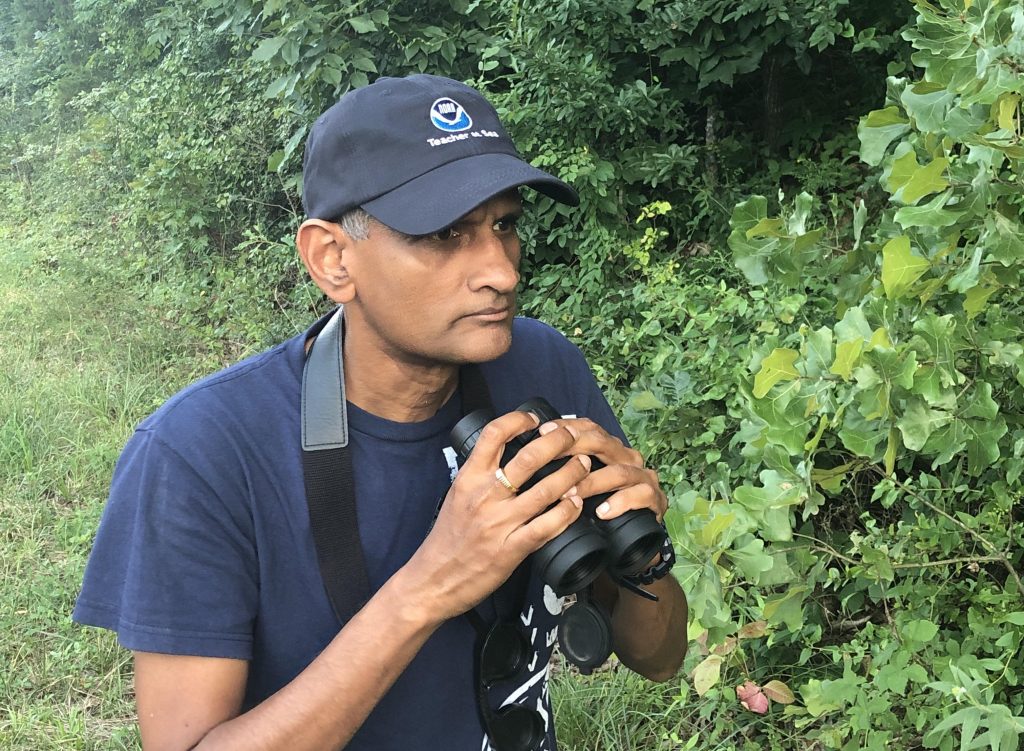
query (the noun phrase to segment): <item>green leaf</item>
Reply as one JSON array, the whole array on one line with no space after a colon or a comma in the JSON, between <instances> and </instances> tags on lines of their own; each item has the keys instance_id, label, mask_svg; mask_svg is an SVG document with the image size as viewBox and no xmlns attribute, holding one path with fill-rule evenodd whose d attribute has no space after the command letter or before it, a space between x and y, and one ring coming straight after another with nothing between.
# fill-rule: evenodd
<instances>
[{"instance_id":1,"label":"green leaf","mask_svg":"<svg viewBox=\"0 0 1024 751\"><path fill-rule=\"evenodd\" d=\"M862 161L873 166L880 164L890 144L910 130L909 120L905 119L896 106L891 106L884 109L872 111L865 117L860 120L857 131L861 144L860 154Z\"/></svg>"},{"instance_id":2,"label":"green leaf","mask_svg":"<svg viewBox=\"0 0 1024 751\"><path fill-rule=\"evenodd\" d=\"M841 377L845 380L849 381L852 376L852 371L860 357L864 346L864 340L859 338L851 341L841 342L836 346L836 357L830 369L830 372Z\"/></svg>"},{"instance_id":3,"label":"green leaf","mask_svg":"<svg viewBox=\"0 0 1024 751\"><path fill-rule=\"evenodd\" d=\"M716 516L697 533L698 540L706 547L711 547L716 543L722 532L729 528L736 520L736 514L731 512L726 513L721 513Z\"/></svg>"},{"instance_id":4,"label":"green leaf","mask_svg":"<svg viewBox=\"0 0 1024 751\"><path fill-rule=\"evenodd\" d=\"M721 666L723 659L720 655L709 655L696 667L692 673L694 688L698 696L702 696L719 682L720 676Z\"/></svg>"},{"instance_id":5,"label":"green leaf","mask_svg":"<svg viewBox=\"0 0 1024 751\"><path fill-rule=\"evenodd\" d=\"M895 468L895 464L899 445L899 435L896 428L890 428L888 437L887 448L883 456L884 469L886 476L891 476Z\"/></svg>"},{"instance_id":6,"label":"green leaf","mask_svg":"<svg viewBox=\"0 0 1024 751\"><path fill-rule=\"evenodd\" d=\"M921 400L913 399L904 414L896 423L902 435L904 444L910 451L920 451L934 431L951 421L952 417L949 413L928 408Z\"/></svg>"},{"instance_id":7,"label":"green leaf","mask_svg":"<svg viewBox=\"0 0 1024 751\"><path fill-rule=\"evenodd\" d=\"M840 342L852 341L858 339L868 341L872 338L873 332L867 320L863 309L859 307L851 307L845 313L840 322L835 325L836 340Z\"/></svg>"},{"instance_id":8,"label":"green leaf","mask_svg":"<svg viewBox=\"0 0 1024 751\"><path fill-rule=\"evenodd\" d=\"M944 133L948 110L956 97L956 93L947 89L943 84L922 81L914 85L906 87L901 96L901 100L907 112L913 119L918 129L924 132L935 133L940 132Z\"/></svg>"},{"instance_id":9,"label":"green leaf","mask_svg":"<svg viewBox=\"0 0 1024 751\"><path fill-rule=\"evenodd\" d=\"M822 327L808 334L804 351L803 363L805 372L808 377L818 377L830 372L830 364L832 360L832 330L827 327Z\"/></svg>"},{"instance_id":10,"label":"green leaf","mask_svg":"<svg viewBox=\"0 0 1024 751\"><path fill-rule=\"evenodd\" d=\"M776 348L769 356L762 360L761 367L755 377L753 392L754 397L759 399L764 397L771 389L775 385L780 382L799 378L800 374L796 369L794 363L800 354L795 350L784 348Z\"/></svg>"},{"instance_id":11,"label":"green leaf","mask_svg":"<svg viewBox=\"0 0 1024 751\"><path fill-rule=\"evenodd\" d=\"M354 17L347 19L349 24L357 34L362 34L371 33L377 31L377 26L369 15L365 14L360 16Z\"/></svg>"},{"instance_id":12,"label":"green leaf","mask_svg":"<svg viewBox=\"0 0 1024 751\"><path fill-rule=\"evenodd\" d=\"M267 166L267 170L270 172L277 172L283 163L285 157L285 153L283 149L281 149L274 152L268 157Z\"/></svg>"},{"instance_id":13,"label":"green leaf","mask_svg":"<svg viewBox=\"0 0 1024 751\"><path fill-rule=\"evenodd\" d=\"M271 37L260 42L254 50L251 57L255 62L265 62L274 57L287 40L287 37Z\"/></svg>"},{"instance_id":14,"label":"green leaf","mask_svg":"<svg viewBox=\"0 0 1024 751\"><path fill-rule=\"evenodd\" d=\"M855 250L859 247L863 230L867 216L867 210L866 205L863 199L858 198L854 200L853 221L853 226L854 242L853 249Z\"/></svg>"},{"instance_id":15,"label":"green leaf","mask_svg":"<svg viewBox=\"0 0 1024 751\"><path fill-rule=\"evenodd\" d=\"M923 197L932 193L946 189L949 185L948 181L943 176L950 160L943 158L937 158L930 163L915 170L907 181L893 196L897 200L905 204L914 204Z\"/></svg>"},{"instance_id":16,"label":"green leaf","mask_svg":"<svg viewBox=\"0 0 1024 751\"><path fill-rule=\"evenodd\" d=\"M978 476L985 469L994 464L998 460L1000 455L999 440L1007 433L1008 429L1006 422L1001 416L994 420L966 420L968 471L972 476Z\"/></svg>"},{"instance_id":17,"label":"green leaf","mask_svg":"<svg viewBox=\"0 0 1024 751\"><path fill-rule=\"evenodd\" d=\"M980 265L982 257L982 247L977 247L970 262L964 266L961 270L950 279L948 286L951 291L964 293L978 285Z\"/></svg>"},{"instance_id":18,"label":"green leaf","mask_svg":"<svg viewBox=\"0 0 1024 751\"><path fill-rule=\"evenodd\" d=\"M1024 612L1020 611L1013 611L1015 612L1008 613L1003 616L1002 621L1019 626L1024 626Z\"/></svg>"},{"instance_id":19,"label":"green leaf","mask_svg":"<svg viewBox=\"0 0 1024 751\"><path fill-rule=\"evenodd\" d=\"M965 311L970 319L974 318L986 308L988 299L998 290L998 287L979 285L967 289L963 306Z\"/></svg>"},{"instance_id":20,"label":"green leaf","mask_svg":"<svg viewBox=\"0 0 1024 751\"><path fill-rule=\"evenodd\" d=\"M936 228L950 226L956 223L967 212L951 210L944 207L952 195L952 191L944 191L929 202L920 206L904 206L895 213L895 221L904 228L917 227L929 227Z\"/></svg>"},{"instance_id":21,"label":"green leaf","mask_svg":"<svg viewBox=\"0 0 1024 751\"><path fill-rule=\"evenodd\" d=\"M283 94L288 95L294 88L299 79L300 73L292 73L280 76L273 82L267 88L264 95L267 98L275 98Z\"/></svg>"},{"instance_id":22,"label":"green leaf","mask_svg":"<svg viewBox=\"0 0 1024 751\"><path fill-rule=\"evenodd\" d=\"M967 418L977 418L990 421L995 419L999 412L999 406L992 398L992 383L980 381L968 400L968 406L961 416Z\"/></svg>"},{"instance_id":23,"label":"green leaf","mask_svg":"<svg viewBox=\"0 0 1024 751\"><path fill-rule=\"evenodd\" d=\"M1011 132L1015 132L1017 128L1017 112L1021 97L1018 93L1007 92L1001 96L994 107L997 111L997 123L1000 128Z\"/></svg>"},{"instance_id":24,"label":"green leaf","mask_svg":"<svg viewBox=\"0 0 1024 751\"><path fill-rule=\"evenodd\" d=\"M941 386L946 387L961 383L965 378L955 369L953 357L953 345L955 335L956 323L952 315L937 316L933 313L929 313L913 323L915 335L910 344L919 354L918 360L924 362L931 361L937 369Z\"/></svg>"},{"instance_id":25,"label":"green leaf","mask_svg":"<svg viewBox=\"0 0 1024 751\"><path fill-rule=\"evenodd\" d=\"M910 239L906 236L899 236L889 241L883 248L882 273L882 281L886 296L890 299L895 299L899 297L919 278L931 267L929 261L913 254L910 247Z\"/></svg>"},{"instance_id":26,"label":"green leaf","mask_svg":"<svg viewBox=\"0 0 1024 751\"><path fill-rule=\"evenodd\" d=\"M857 409L847 409L845 414L842 428L838 433L840 440L847 449L857 455L876 461L877 444L888 435L882 428L878 422L866 420Z\"/></svg>"},{"instance_id":27,"label":"green leaf","mask_svg":"<svg viewBox=\"0 0 1024 751\"><path fill-rule=\"evenodd\" d=\"M649 390L633 394L629 399L629 405L634 409L638 411L646 411L662 409L666 406L662 401Z\"/></svg>"},{"instance_id":28,"label":"green leaf","mask_svg":"<svg viewBox=\"0 0 1024 751\"><path fill-rule=\"evenodd\" d=\"M935 430L931 435L922 449L922 453L935 457L932 463L933 469L947 463L964 450L970 435L965 421L955 417L947 424Z\"/></svg>"},{"instance_id":29,"label":"green leaf","mask_svg":"<svg viewBox=\"0 0 1024 751\"><path fill-rule=\"evenodd\" d=\"M1005 266L1011 266L1018 263L1024 255L1024 226L1018 222L1008 218L998 211L992 211L985 217L985 230L980 240L982 245L992 258Z\"/></svg>"},{"instance_id":30,"label":"green leaf","mask_svg":"<svg viewBox=\"0 0 1024 751\"><path fill-rule=\"evenodd\" d=\"M785 623L791 631L798 631L804 623L803 612L804 594L807 590L806 586L798 585L790 588L784 596L770 599L765 603L763 611L765 619L771 624Z\"/></svg>"},{"instance_id":31,"label":"green leaf","mask_svg":"<svg viewBox=\"0 0 1024 751\"><path fill-rule=\"evenodd\" d=\"M921 643L926 643L931 641L938 633L938 626L930 621L922 619L908 621L900 630L904 639Z\"/></svg>"},{"instance_id":32,"label":"green leaf","mask_svg":"<svg viewBox=\"0 0 1024 751\"><path fill-rule=\"evenodd\" d=\"M761 511L772 508L780 508L803 502L805 493L803 486L795 482L793 478L788 478L773 470L762 470L759 475L763 487L744 485L735 489L733 493L734 500L752 511Z\"/></svg>"},{"instance_id":33,"label":"green leaf","mask_svg":"<svg viewBox=\"0 0 1024 751\"><path fill-rule=\"evenodd\" d=\"M894 194L910 181L913 176L919 169L919 165L912 147L904 143L897 152L898 156L894 158L883 175L883 182L887 190Z\"/></svg>"},{"instance_id":34,"label":"green leaf","mask_svg":"<svg viewBox=\"0 0 1024 751\"><path fill-rule=\"evenodd\" d=\"M785 233L782 230L783 223L781 218L776 217L770 218L765 217L761 219L758 223L746 231L745 235L747 239L750 239L767 236L776 237L784 237Z\"/></svg>"},{"instance_id":35,"label":"green leaf","mask_svg":"<svg viewBox=\"0 0 1024 751\"><path fill-rule=\"evenodd\" d=\"M764 540L754 538L742 547L726 550L725 554L729 557L744 576L745 580L755 584L759 582L762 574L771 570L774 564L774 557L764 551Z\"/></svg>"}]
</instances>

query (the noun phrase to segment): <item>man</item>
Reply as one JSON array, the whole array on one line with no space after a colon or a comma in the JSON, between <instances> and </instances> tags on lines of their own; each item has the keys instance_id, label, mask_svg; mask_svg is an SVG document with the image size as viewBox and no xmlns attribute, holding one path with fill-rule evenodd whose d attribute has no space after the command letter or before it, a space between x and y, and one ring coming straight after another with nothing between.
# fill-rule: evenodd
<instances>
[{"instance_id":1,"label":"man","mask_svg":"<svg viewBox=\"0 0 1024 751\"><path fill-rule=\"evenodd\" d=\"M578 350L553 330L533 320L513 319L520 252L515 224L521 210L517 187L527 185L569 204L579 200L568 185L522 161L489 103L473 89L447 79L420 75L380 81L348 94L315 123L306 145L303 198L308 217L297 232L297 249L316 284L342 308L343 401L351 445L358 530L371 596L352 618L340 625L323 586L303 481L300 422L303 366L330 315L301 336L186 388L140 425L119 461L75 615L77 621L113 629L135 658L136 697L143 743L147 751L195 749L486 749L493 719L519 706L543 723L538 749L555 749L546 672L562 601L523 562L579 516L583 497L612 493L598 513L608 519L637 508L664 514L667 501L653 473L628 446ZM593 594L611 613L615 652L624 664L657 681L672 677L685 654L686 600L671 575L648 584L656 603L601 576ZM478 362L498 417L489 423L453 482L449 432L463 412L461 366ZM520 673L482 685L478 629L503 620L515 623L530 645ZM544 423L515 406L541 395L570 418ZM540 436L503 464L505 442L539 426ZM567 455L570 461L529 489L520 490L540 467ZM591 473L593 456L606 466Z\"/></svg>"}]
</instances>

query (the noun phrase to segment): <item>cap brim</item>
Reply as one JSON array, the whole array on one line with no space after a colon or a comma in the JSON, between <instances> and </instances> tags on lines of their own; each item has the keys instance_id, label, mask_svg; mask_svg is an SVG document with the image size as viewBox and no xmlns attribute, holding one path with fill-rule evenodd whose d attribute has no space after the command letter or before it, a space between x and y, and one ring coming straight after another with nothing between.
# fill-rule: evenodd
<instances>
[{"instance_id":1,"label":"cap brim","mask_svg":"<svg viewBox=\"0 0 1024 751\"><path fill-rule=\"evenodd\" d=\"M512 155L491 153L469 156L443 165L406 183L383 195L360 205L366 212L389 227L409 235L431 234L449 226L481 204L507 190L523 185L531 187L559 202L574 206L579 204L578 193L566 183Z\"/></svg>"}]
</instances>

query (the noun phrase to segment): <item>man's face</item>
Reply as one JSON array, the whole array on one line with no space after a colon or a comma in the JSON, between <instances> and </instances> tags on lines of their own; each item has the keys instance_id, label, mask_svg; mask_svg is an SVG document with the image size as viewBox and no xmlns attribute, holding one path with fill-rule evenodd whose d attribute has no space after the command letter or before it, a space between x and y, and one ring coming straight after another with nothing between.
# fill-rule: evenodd
<instances>
[{"instance_id":1,"label":"man's face","mask_svg":"<svg viewBox=\"0 0 1024 751\"><path fill-rule=\"evenodd\" d=\"M489 361L503 354L510 346L520 254L516 223L523 210L517 192L509 191L481 205L448 228L429 236L410 237L373 222L367 239L354 242L344 262L355 283L355 297L346 306L346 319L385 354L402 362L425 365L454 364Z\"/></svg>"}]
</instances>

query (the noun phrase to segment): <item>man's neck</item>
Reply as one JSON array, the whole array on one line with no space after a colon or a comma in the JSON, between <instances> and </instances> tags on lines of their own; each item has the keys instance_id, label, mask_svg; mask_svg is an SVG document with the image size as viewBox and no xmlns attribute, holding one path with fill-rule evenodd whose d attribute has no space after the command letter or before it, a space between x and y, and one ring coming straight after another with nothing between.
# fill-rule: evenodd
<instances>
[{"instance_id":1,"label":"man's neck","mask_svg":"<svg viewBox=\"0 0 1024 751\"><path fill-rule=\"evenodd\" d=\"M458 367L453 365L429 365L398 361L375 349L360 347L356 337L346 336L343 345L346 399L365 411L382 418L397 422L419 422L430 418L446 403L458 386Z\"/></svg>"}]
</instances>

